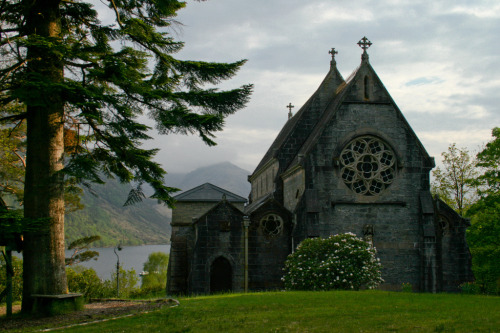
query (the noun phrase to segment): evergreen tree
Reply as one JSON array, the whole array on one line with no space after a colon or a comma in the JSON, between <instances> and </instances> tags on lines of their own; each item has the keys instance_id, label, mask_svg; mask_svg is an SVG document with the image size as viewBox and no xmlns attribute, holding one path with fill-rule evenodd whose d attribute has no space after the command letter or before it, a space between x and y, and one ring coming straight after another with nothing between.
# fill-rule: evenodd
<instances>
[{"instance_id":1,"label":"evergreen tree","mask_svg":"<svg viewBox=\"0 0 500 333\"><path fill-rule=\"evenodd\" d=\"M126 203L132 203L142 198L141 184L145 182L150 184L154 190L153 198L172 204L171 193L176 190L163 184L164 170L152 160L157 150L140 148L141 141L149 139L149 127L138 120L145 113L153 119L160 134L177 133L196 133L209 145L214 145L214 133L222 129L225 117L245 106L251 92L250 84L227 92L204 86L213 85L232 77L243 64L244 60L228 64L177 60L172 55L183 47L183 43L174 40L168 33L177 11L185 6L184 2L172 0L113 0L103 1L114 18L113 24L102 24L92 4L84 1L40 0L5 0L0 3L0 81L1 85L0 108L17 102L25 106L25 112L3 115L0 121L4 125L27 120L27 149L24 197L24 216L30 219L46 219L48 226L44 232L25 232L23 311L30 312L33 304L32 294L61 294L67 292L64 259L64 178L71 177L81 184L87 181L103 183L103 175L138 184ZM65 155L65 135L71 137L70 156Z\"/></svg>"}]
</instances>

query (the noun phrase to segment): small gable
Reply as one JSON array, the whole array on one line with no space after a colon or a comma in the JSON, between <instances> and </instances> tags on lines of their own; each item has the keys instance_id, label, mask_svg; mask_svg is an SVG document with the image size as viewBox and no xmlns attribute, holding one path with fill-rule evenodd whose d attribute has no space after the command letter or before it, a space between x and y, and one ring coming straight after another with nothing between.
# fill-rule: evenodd
<instances>
[{"instance_id":1,"label":"small gable","mask_svg":"<svg viewBox=\"0 0 500 333\"><path fill-rule=\"evenodd\" d=\"M179 202L193 201L194 202L217 202L221 200L224 195L227 201L234 202L243 203L247 201L246 198L240 196L209 183L204 184L199 186L175 196L174 195L174 199Z\"/></svg>"}]
</instances>

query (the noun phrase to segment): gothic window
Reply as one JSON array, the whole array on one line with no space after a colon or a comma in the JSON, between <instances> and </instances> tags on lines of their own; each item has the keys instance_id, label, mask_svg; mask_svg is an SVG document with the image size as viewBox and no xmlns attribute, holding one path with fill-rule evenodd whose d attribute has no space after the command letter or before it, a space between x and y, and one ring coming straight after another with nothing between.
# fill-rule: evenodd
<instances>
[{"instance_id":1,"label":"gothic window","mask_svg":"<svg viewBox=\"0 0 500 333\"><path fill-rule=\"evenodd\" d=\"M269 214L262 218L262 219L260 223L261 229L264 234L269 237L275 237L281 234L283 230L283 221L281 217L275 214Z\"/></svg>"},{"instance_id":2,"label":"gothic window","mask_svg":"<svg viewBox=\"0 0 500 333\"><path fill-rule=\"evenodd\" d=\"M438 218L439 226L439 230L441 234L441 236L446 236L448 233L449 235L449 228L450 224L447 218L441 215L440 214Z\"/></svg>"},{"instance_id":3,"label":"gothic window","mask_svg":"<svg viewBox=\"0 0 500 333\"><path fill-rule=\"evenodd\" d=\"M363 136L353 140L346 145L341 153L341 176L345 184L352 190L358 194L368 196L373 196L379 194L391 184L395 177L396 163L396 159L395 155L389 146L377 138L370 136Z\"/></svg>"}]
</instances>

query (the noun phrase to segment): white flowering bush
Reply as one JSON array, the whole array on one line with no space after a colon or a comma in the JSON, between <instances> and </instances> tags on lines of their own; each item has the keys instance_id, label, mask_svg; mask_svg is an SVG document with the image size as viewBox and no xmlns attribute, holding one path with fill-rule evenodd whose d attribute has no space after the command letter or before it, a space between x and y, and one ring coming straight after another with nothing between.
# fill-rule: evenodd
<instances>
[{"instance_id":1,"label":"white flowering bush","mask_svg":"<svg viewBox=\"0 0 500 333\"><path fill-rule=\"evenodd\" d=\"M383 281L380 270L382 265L376 255L376 250L363 240L352 233L333 235L326 239L319 238L307 239L300 243L296 251L287 258L284 269L285 273L282 279L287 290L313 290L352 289L357 290L362 287L371 289L376 287Z\"/></svg>"}]
</instances>

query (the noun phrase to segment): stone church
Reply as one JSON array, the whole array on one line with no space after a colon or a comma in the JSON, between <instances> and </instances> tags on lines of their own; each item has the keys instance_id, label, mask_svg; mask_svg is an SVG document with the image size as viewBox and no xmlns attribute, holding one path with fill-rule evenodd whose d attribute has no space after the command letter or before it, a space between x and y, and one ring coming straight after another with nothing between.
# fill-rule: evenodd
<instances>
[{"instance_id":1,"label":"stone church","mask_svg":"<svg viewBox=\"0 0 500 333\"><path fill-rule=\"evenodd\" d=\"M460 216L438 198L432 198L430 191L430 172L436 163L427 152L370 64L367 50L372 43L364 37L358 44L363 50L359 67L345 80L336 68L335 48L329 52L332 56L329 71L317 90L293 116L290 109L288 120L254 171L248 178L252 188L248 200L210 184L205 184L177 196L177 208L173 210L171 248L167 287L168 293L208 293L224 291L267 290L282 288L281 279L285 259L303 239L315 237L326 237L339 233L352 232L370 242L376 249L382 264L383 290L400 290L402 283L411 283L414 290L428 292L457 291L461 283L472 280L471 259L465 236L469 221Z\"/></svg>"}]
</instances>

